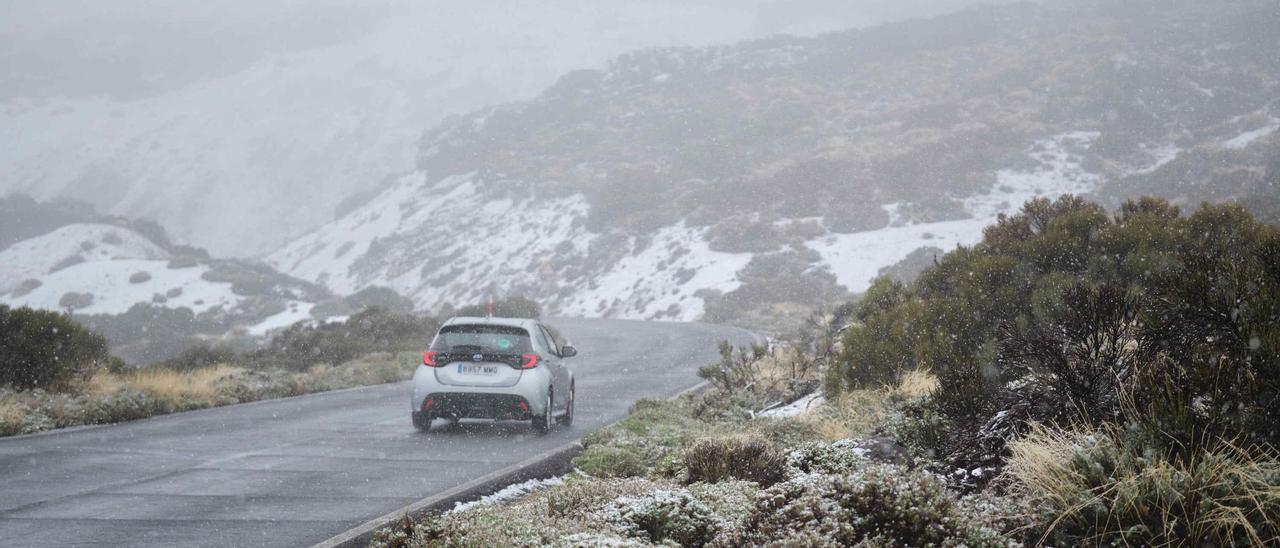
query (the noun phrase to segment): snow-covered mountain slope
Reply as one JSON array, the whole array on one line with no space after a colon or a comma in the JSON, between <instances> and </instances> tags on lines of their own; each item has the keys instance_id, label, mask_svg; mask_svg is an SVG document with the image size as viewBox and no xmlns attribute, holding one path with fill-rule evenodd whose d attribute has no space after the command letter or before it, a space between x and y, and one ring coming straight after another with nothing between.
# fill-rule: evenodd
<instances>
[{"instance_id":1,"label":"snow-covered mountain slope","mask_svg":"<svg viewBox=\"0 0 1280 548\"><path fill-rule=\"evenodd\" d=\"M168 252L146 238L130 230L111 225L86 223L67 225L47 234L22 241L0 251L0 294L10 292L25 280L36 279L52 274L61 267L65 269L80 263L133 259L156 260L169 258Z\"/></svg>"},{"instance_id":2,"label":"snow-covered mountain slope","mask_svg":"<svg viewBox=\"0 0 1280 548\"><path fill-rule=\"evenodd\" d=\"M735 275L751 256L710 251L703 237L704 230L678 225L662 228L649 238L624 238L592 232L585 227L588 207L582 195L550 199L527 198L494 200L478 190L472 173L432 182L421 172L400 178L390 189L341 219L293 243L268 258L269 263L296 276L318 282L341 294L373 285L387 286L413 298L421 308L480 302L489 295L525 294L550 297L549 310L570 315L686 319L701 315L701 300L693 295L702 288L730 291L736 287Z\"/></svg>"},{"instance_id":3,"label":"snow-covered mountain slope","mask_svg":"<svg viewBox=\"0 0 1280 548\"><path fill-rule=\"evenodd\" d=\"M206 332L226 332L239 327L256 336L310 317L310 312L317 302L332 299L324 290L268 270L265 266L235 261L207 259L191 248L169 247L162 231L158 242L128 227L123 224L75 223L62 226L47 233L24 239L0 250L0 304L70 312L81 317L108 317L125 315L139 304L162 310L186 309Z\"/></svg>"},{"instance_id":4,"label":"snow-covered mountain slope","mask_svg":"<svg viewBox=\"0 0 1280 548\"><path fill-rule=\"evenodd\" d=\"M809 38L776 38L720 47L649 50L623 55L605 70L572 72L531 101L483 109L444 121L425 135L415 171L394 181L358 208L267 257L280 270L346 293L370 285L392 286L424 308L480 301L487 292L537 298L548 313L655 319L774 317L866 289L875 275L922 247L950 248L979 241L983 228L1033 197L1089 193L1109 203L1140 193L1192 199L1186 188L1215 190L1215 199L1247 200L1271 153L1280 154L1272 129L1280 83L1279 37L1267 29L1280 18L1265 2L1147 1L1133 10L1100 1L1064 8L1025 4ZM1196 161L1196 175L1181 186L1162 185L1175 167L1206 150L1229 152L1228 163ZM1216 180L1213 166L1236 166L1230 188ZM1124 189L1133 178L1159 178Z\"/></svg>"},{"instance_id":5,"label":"snow-covered mountain slope","mask_svg":"<svg viewBox=\"0 0 1280 548\"><path fill-rule=\"evenodd\" d=\"M833 0L811 0L784 10L768 1L627 2L584 0L560 2L457 1L431 2L275 2L182 3L113 8L89 6L89 16L51 10L47 18L87 19L82 25L61 30L54 22L23 19L40 6L14 6L0 26L0 41L11 51L0 54L0 105L0 192L19 191L40 199L67 196L82 199L109 213L157 220L183 241L210 249L215 255L246 257L273 249L300 233L332 219L334 208L349 196L375 187L390 174L412 171L420 132L446 117L492 104L528 99L569 70L597 67L616 54L645 47L723 43L780 32L825 32L923 9L920 5L892 9L884 1L855 6ZM93 80L121 79L110 71L114 62L120 72L139 72L138 92L118 97L113 87L94 88ZM175 45L147 44L151 32ZM315 36L293 39L291 34L313 27ZM52 56L69 42L83 49ZM153 83L182 72L168 88ZM184 28L200 34L190 40L177 36ZM332 22L346 14L360 24ZM148 63L161 63L154 74L145 74ZM85 74L62 74L64 65ZM216 66L199 73L201 62Z\"/></svg>"}]
</instances>

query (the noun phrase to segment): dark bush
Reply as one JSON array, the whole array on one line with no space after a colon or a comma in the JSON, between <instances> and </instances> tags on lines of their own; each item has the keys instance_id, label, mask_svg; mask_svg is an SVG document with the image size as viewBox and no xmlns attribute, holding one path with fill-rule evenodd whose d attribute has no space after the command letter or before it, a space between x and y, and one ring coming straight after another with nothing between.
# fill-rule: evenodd
<instances>
[{"instance_id":1,"label":"dark bush","mask_svg":"<svg viewBox=\"0 0 1280 548\"><path fill-rule=\"evenodd\" d=\"M132 284L138 284L147 282L151 279L151 275L147 272L143 271L138 271L140 272L136 272L129 277L129 282Z\"/></svg>"},{"instance_id":2,"label":"dark bush","mask_svg":"<svg viewBox=\"0 0 1280 548\"><path fill-rule=\"evenodd\" d=\"M522 296L512 296L501 299L496 299L493 303L493 315L499 317L524 318L537 319L541 317L541 306L536 302ZM488 303L464 306L450 311L446 310L446 315L461 316L484 317L488 312Z\"/></svg>"},{"instance_id":3,"label":"dark bush","mask_svg":"<svg viewBox=\"0 0 1280 548\"><path fill-rule=\"evenodd\" d=\"M223 363L236 363L238 356L234 350L222 347L217 347L202 343L194 346L184 351L176 357L160 362L156 366L177 370L186 371L196 370Z\"/></svg>"},{"instance_id":4,"label":"dark bush","mask_svg":"<svg viewBox=\"0 0 1280 548\"><path fill-rule=\"evenodd\" d=\"M15 298L26 296L43 285L41 281L37 279L26 279L19 283L12 291L11 296Z\"/></svg>"},{"instance_id":5,"label":"dark bush","mask_svg":"<svg viewBox=\"0 0 1280 548\"><path fill-rule=\"evenodd\" d=\"M91 306L94 301L94 295L90 293L66 292L59 300L59 306L65 309L77 310Z\"/></svg>"},{"instance_id":6,"label":"dark bush","mask_svg":"<svg viewBox=\"0 0 1280 548\"><path fill-rule=\"evenodd\" d=\"M948 448L981 447L984 455L1000 455L1003 438L1024 428L1009 421L1121 421L1127 404L1139 408L1169 445L1190 448L1207 439L1246 437L1257 443L1280 441L1280 299L1280 230L1254 220L1244 208L1232 205L1205 205L1187 218L1165 200L1146 198L1128 202L1110 219L1098 206L1073 197L1028 202L1019 215L999 218L974 248L960 248L941 257L909 287L879 280L866 294L842 340L843 349L827 380L829 391L891 382L901 370L927 366L942 380L934 404L952 426Z\"/></svg>"},{"instance_id":7,"label":"dark bush","mask_svg":"<svg viewBox=\"0 0 1280 548\"><path fill-rule=\"evenodd\" d=\"M315 318L350 315L371 307L380 308L390 312L399 313L406 313L413 310L413 302L390 288L372 286L345 297L317 304L311 311L311 316Z\"/></svg>"},{"instance_id":8,"label":"dark bush","mask_svg":"<svg viewBox=\"0 0 1280 548\"><path fill-rule=\"evenodd\" d=\"M8 385L18 389L48 388L53 389L70 389L93 373L98 367L107 366L111 361L106 340L101 336L86 329L63 314L26 308L13 309L0 304L0 385Z\"/></svg>"},{"instance_id":9,"label":"dark bush","mask_svg":"<svg viewBox=\"0 0 1280 548\"><path fill-rule=\"evenodd\" d=\"M293 325L276 335L265 348L249 354L246 360L259 367L280 367L292 370L304 370L317 363L340 364L374 351L399 351L424 349L441 323L434 318L409 314L396 314L377 308L370 308L352 316L345 322L317 325L301 322Z\"/></svg>"},{"instance_id":10,"label":"dark bush","mask_svg":"<svg viewBox=\"0 0 1280 548\"><path fill-rule=\"evenodd\" d=\"M750 436L722 436L701 438L683 452L683 460L688 482L718 482L730 479L738 479L755 482L766 487L783 480L786 472L786 458L768 442L762 438Z\"/></svg>"}]
</instances>

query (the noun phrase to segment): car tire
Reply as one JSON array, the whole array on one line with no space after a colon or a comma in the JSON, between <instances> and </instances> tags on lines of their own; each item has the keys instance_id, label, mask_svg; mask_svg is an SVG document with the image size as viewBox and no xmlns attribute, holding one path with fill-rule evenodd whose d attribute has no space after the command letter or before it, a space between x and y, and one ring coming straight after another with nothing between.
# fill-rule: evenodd
<instances>
[{"instance_id":1,"label":"car tire","mask_svg":"<svg viewBox=\"0 0 1280 548\"><path fill-rule=\"evenodd\" d=\"M572 426L573 421L574 409L576 401L576 391L575 386L571 383L565 412L559 419L559 423L565 426Z\"/></svg>"},{"instance_id":2,"label":"car tire","mask_svg":"<svg viewBox=\"0 0 1280 548\"><path fill-rule=\"evenodd\" d=\"M432 418L424 413L415 413L412 414L412 422L415 429L420 432L428 432L433 421Z\"/></svg>"},{"instance_id":3,"label":"car tire","mask_svg":"<svg viewBox=\"0 0 1280 548\"><path fill-rule=\"evenodd\" d=\"M553 402L552 396L549 392L544 407L544 413L540 416L532 418L532 429L539 434L544 434L548 433L553 422L552 406Z\"/></svg>"}]
</instances>

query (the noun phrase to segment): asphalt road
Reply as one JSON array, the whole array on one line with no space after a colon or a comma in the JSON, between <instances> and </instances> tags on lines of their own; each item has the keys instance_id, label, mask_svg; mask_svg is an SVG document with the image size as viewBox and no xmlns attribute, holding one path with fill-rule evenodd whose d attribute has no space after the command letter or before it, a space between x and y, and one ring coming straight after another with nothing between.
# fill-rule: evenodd
<instances>
[{"instance_id":1,"label":"asphalt road","mask_svg":"<svg viewBox=\"0 0 1280 548\"><path fill-rule=\"evenodd\" d=\"M0 546L307 546L327 539L365 521L574 440L586 432L623 417L631 403L640 398L668 396L697 384L696 368L717 359L716 342L725 339L746 342L751 336L733 328L696 324L567 319L552 321L582 352L570 362L577 379L577 414L573 428L559 427L544 437L532 433L524 422L465 421L459 426L438 423L429 434L418 434L409 423L408 382L189 412L110 426L56 432L0 440Z\"/></svg>"}]
</instances>

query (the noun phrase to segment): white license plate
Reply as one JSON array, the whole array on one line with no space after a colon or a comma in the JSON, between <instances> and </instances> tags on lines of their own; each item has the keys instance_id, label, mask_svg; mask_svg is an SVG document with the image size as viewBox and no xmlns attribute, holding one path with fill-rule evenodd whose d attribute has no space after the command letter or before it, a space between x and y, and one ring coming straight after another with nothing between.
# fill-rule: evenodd
<instances>
[{"instance_id":1,"label":"white license plate","mask_svg":"<svg viewBox=\"0 0 1280 548\"><path fill-rule=\"evenodd\" d=\"M459 364L459 373L466 375L490 376L497 375L498 371L497 366L492 364Z\"/></svg>"}]
</instances>

